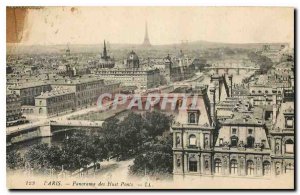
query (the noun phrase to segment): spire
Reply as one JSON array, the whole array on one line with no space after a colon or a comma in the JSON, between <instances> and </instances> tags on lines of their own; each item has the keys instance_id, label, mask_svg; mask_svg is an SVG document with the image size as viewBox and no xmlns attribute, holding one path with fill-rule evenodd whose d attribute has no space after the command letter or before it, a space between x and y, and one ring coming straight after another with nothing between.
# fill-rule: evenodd
<instances>
[{"instance_id":1,"label":"spire","mask_svg":"<svg viewBox=\"0 0 300 195\"><path fill-rule=\"evenodd\" d=\"M104 39L104 44L103 53L103 57L106 58L107 57L107 53L105 40Z\"/></svg>"},{"instance_id":2,"label":"spire","mask_svg":"<svg viewBox=\"0 0 300 195\"><path fill-rule=\"evenodd\" d=\"M148 32L148 28L147 21L145 23L145 35L143 45L144 46L148 47L152 45L151 44L149 40Z\"/></svg>"},{"instance_id":3,"label":"spire","mask_svg":"<svg viewBox=\"0 0 300 195\"><path fill-rule=\"evenodd\" d=\"M69 43L67 43L66 55L70 56L68 55L70 55L70 50Z\"/></svg>"},{"instance_id":4,"label":"spire","mask_svg":"<svg viewBox=\"0 0 300 195\"><path fill-rule=\"evenodd\" d=\"M145 23L145 40L149 40L148 33L148 29L147 20Z\"/></svg>"}]
</instances>

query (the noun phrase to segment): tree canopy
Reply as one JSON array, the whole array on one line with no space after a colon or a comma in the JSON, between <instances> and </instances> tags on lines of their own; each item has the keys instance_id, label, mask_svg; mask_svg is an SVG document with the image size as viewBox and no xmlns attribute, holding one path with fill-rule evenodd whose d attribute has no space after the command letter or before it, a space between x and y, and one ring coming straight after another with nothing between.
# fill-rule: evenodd
<instances>
[{"instance_id":1,"label":"tree canopy","mask_svg":"<svg viewBox=\"0 0 300 195\"><path fill-rule=\"evenodd\" d=\"M109 158L115 158L122 160L137 156L136 161L139 165L140 154L143 154L147 150L152 153L145 153L150 163L156 168L150 168L150 170L160 171L165 170L169 172L168 168L171 148L169 145L164 146L166 141L157 139L164 136L162 135L169 130L172 119L173 118L157 111L152 112L147 112L143 114L131 113L121 121L115 118L107 120L99 130L93 133L85 130L78 131L69 137L65 138L60 146L50 146L47 144L39 144L32 146L22 159L19 153L14 152L7 154L7 161L9 168L15 168L22 167L22 163L26 163L37 170L48 169L74 171L83 168L92 163L95 164ZM157 162L165 161L166 164ZM152 145L149 149L149 144Z\"/></svg>"}]
</instances>

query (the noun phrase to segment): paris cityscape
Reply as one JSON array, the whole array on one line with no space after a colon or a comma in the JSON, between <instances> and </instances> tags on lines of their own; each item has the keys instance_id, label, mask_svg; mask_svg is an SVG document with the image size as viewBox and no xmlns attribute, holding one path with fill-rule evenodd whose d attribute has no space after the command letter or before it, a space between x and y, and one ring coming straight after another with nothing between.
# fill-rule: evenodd
<instances>
[{"instance_id":1,"label":"paris cityscape","mask_svg":"<svg viewBox=\"0 0 300 195\"><path fill-rule=\"evenodd\" d=\"M58 45L38 45L32 46L13 44L7 44L6 82L6 151L7 175L13 179L17 174L31 179L40 176L59 179L68 178L106 179L108 187L135 187L129 182L113 183L114 179L122 178L134 178L149 181L162 181L171 182L210 178L217 180L226 178L241 181L251 178L259 182L278 177L287 177L293 180L294 174L295 113L294 58L294 46L287 42L275 43L242 43L232 44L204 41L181 40L175 44L157 45L152 43L151 26L148 21L143 21L143 40L138 44L115 44L104 38L102 44L80 45L70 43ZM90 187L98 184L74 182L70 182L71 187ZM53 184L42 180L43 185L61 185L59 181ZM29 182L25 185L35 185Z\"/></svg>"}]
</instances>

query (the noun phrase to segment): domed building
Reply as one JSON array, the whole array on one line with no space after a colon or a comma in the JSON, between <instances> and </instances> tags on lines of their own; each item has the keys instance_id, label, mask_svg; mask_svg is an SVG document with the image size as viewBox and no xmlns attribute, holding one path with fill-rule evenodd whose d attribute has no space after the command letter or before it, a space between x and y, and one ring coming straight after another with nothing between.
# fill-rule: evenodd
<instances>
[{"instance_id":1,"label":"domed building","mask_svg":"<svg viewBox=\"0 0 300 195\"><path fill-rule=\"evenodd\" d=\"M133 51L132 51L124 58L124 62L123 67L116 67L109 69L104 69L106 68L96 70L95 74L105 80L110 80L115 81L120 83L124 90L125 89L129 89L127 88L134 89L132 88L145 89L154 88L159 86L160 82L160 70L149 67L140 67L140 63L138 55Z\"/></svg>"},{"instance_id":2,"label":"domed building","mask_svg":"<svg viewBox=\"0 0 300 195\"><path fill-rule=\"evenodd\" d=\"M132 50L128 55L127 58L126 64L126 68L140 68L139 65L139 58L136 53Z\"/></svg>"}]
</instances>

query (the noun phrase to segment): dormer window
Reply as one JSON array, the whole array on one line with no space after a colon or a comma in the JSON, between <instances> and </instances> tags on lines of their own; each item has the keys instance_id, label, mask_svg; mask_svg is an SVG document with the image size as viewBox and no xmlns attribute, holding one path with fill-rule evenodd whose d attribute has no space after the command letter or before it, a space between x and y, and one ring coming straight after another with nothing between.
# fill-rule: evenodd
<instances>
[{"instance_id":1,"label":"dormer window","mask_svg":"<svg viewBox=\"0 0 300 195\"><path fill-rule=\"evenodd\" d=\"M263 150L266 146L266 140L261 140L261 147Z\"/></svg>"},{"instance_id":2,"label":"dormer window","mask_svg":"<svg viewBox=\"0 0 300 195\"><path fill-rule=\"evenodd\" d=\"M196 119L196 113L190 113L189 116L189 123L191 124L195 124L197 122Z\"/></svg>"},{"instance_id":3,"label":"dormer window","mask_svg":"<svg viewBox=\"0 0 300 195\"><path fill-rule=\"evenodd\" d=\"M247 139L247 147L249 148L253 148L254 146L254 142L255 140L253 136L248 136Z\"/></svg>"},{"instance_id":4,"label":"dormer window","mask_svg":"<svg viewBox=\"0 0 300 195\"><path fill-rule=\"evenodd\" d=\"M220 138L219 141L219 145L222 146L223 146L223 138Z\"/></svg>"},{"instance_id":5,"label":"dormer window","mask_svg":"<svg viewBox=\"0 0 300 195\"><path fill-rule=\"evenodd\" d=\"M234 135L232 136L231 137L231 147L237 147L238 139L239 138L235 135Z\"/></svg>"},{"instance_id":6,"label":"dormer window","mask_svg":"<svg viewBox=\"0 0 300 195\"><path fill-rule=\"evenodd\" d=\"M232 135L236 135L237 134L237 130L238 129L234 128L232 130Z\"/></svg>"}]
</instances>

